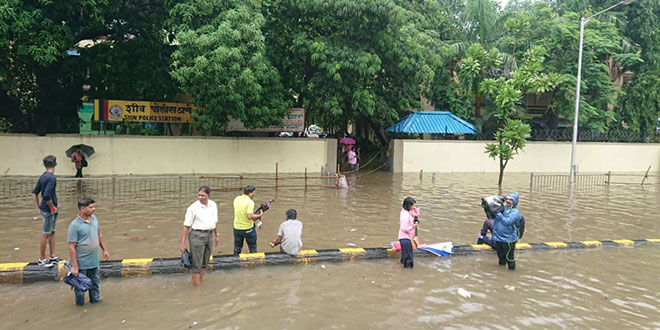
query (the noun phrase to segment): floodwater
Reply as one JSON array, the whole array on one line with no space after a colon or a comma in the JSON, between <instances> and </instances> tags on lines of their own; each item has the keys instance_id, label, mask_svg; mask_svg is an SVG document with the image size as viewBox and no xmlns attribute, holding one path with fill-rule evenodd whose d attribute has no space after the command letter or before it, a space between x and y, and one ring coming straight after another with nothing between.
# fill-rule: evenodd
<instances>
[{"instance_id":1,"label":"floodwater","mask_svg":"<svg viewBox=\"0 0 660 330\"><path fill-rule=\"evenodd\" d=\"M62 328L84 323L98 329L134 328L195 329L273 329L442 328L636 328L660 328L660 245L647 245L634 248L605 248L578 250L521 251L515 273L498 266L495 254L486 253L448 258L416 258L414 270L404 270L395 258L339 263L320 263L217 271L208 273L200 289L192 288L189 274L101 280L103 303L76 308L72 293L64 283L48 282L20 285L0 285L0 303L3 307L1 327ZM474 243L484 218L479 198L497 193L497 174L415 174L395 175L379 172L360 177L348 176L349 189L307 188L257 189L256 202L275 199L273 207L265 214L263 228L258 231L260 252L274 251L266 243L274 237L287 209L295 208L304 224L303 237L305 249L385 246L397 238L398 216L403 198L413 195L422 211L419 238L424 242L452 241L456 245ZM519 207L527 220L524 242L660 238L658 219L660 212L660 181L656 176L642 187L636 178L623 183L582 188L572 194L556 187L530 189L529 174L506 174L503 192L518 191L521 197ZM194 191L185 198L123 198L97 197L97 215L112 259L151 257L177 257L183 216L186 206L196 199ZM30 200L0 200L0 262L36 261L42 221ZM213 254L232 253L232 201L237 191L219 191L212 194L220 210L220 245ZM57 255L66 257L66 227L76 215L74 198L61 199L57 236ZM467 299L457 293L459 288L472 293Z\"/></svg>"}]
</instances>

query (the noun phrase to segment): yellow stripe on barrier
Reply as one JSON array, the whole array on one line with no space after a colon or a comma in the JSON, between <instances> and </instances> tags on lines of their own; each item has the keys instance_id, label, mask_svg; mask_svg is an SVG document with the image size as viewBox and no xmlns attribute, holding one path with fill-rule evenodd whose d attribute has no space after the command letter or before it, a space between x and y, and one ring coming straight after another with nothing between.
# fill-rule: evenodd
<instances>
[{"instance_id":1,"label":"yellow stripe on barrier","mask_svg":"<svg viewBox=\"0 0 660 330\"><path fill-rule=\"evenodd\" d=\"M567 248L567 243L563 242L545 242L543 243L553 248Z\"/></svg>"},{"instance_id":2,"label":"yellow stripe on barrier","mask_svg":"<svg viewBox=\"0 0 660 330\"><path fill-rule=\"evenodd\" d=\"M490 246L486 244L471 244L472 248L475 250L481 251L482 250L492 250L494 249Z\"/></svg>"},{"instance_id":3,"label":"yellow stripe on barrier","mask_svg":"<svg viewBox=\"0 0 660 330\"><path fill-rule=\"evenodd\" d=\"M22 276L24 267L30 263L27 262L22 262L18 263L0 263L0 283L5 284L18 284L22 283Z\"/></svg>"},{"instance_id":4,"label":"yellow stripe on barrier","mask_svg":"<svg viewBox=\"0 0 660 330\"><path fill-rule=\"evenodd\" d=\"M311 250L300 250L298 254L298 256L304 257L311 256L317 256L319 251L310 249Z\"/></svg>"},{"instance_id":5,"label":"yellow stripe on barrier","mask_svg":"<svg viewBox=\"0 0 660 330\"><path fill-rule=\"evenodd\" d=\"M660 243L660 239L646 239L647 241L656 243Z\"/></svg>"},{"instance_id":6,"label":"yellow stripe on barrier","mask_svg":"<svg viewBox=\"0 0 660 330\"><path fill-rule=\"evenodd\" d=\"M249 267L266 264L266 262L265 253L261 252L262 253L251 253L239 254L239 258L241 262L241 266L244 267Z\"/></svg>"},{"instance_id":7,"label":"yellow stripe on barrier","mask_svg":"<svg viewBox=\"0 0 660 330\"><path fill-rule=\"evenodd\" d=\"M532 249L532 246L528 243L520 243L516 244L516 250L521 250Z\"/></svg>"},{"instance_id":8,"label":"yellow stripe on barrier","mask_svg":"<svg viewBox=\"0 0 660 330\"><path fill-rule=\"evenodd\" d=\"M145 266L153 261L153 258L139 258L137 259L123 259L122 262L122 266L127 265L134 265Z\"/></svg>"},{"instance_id":9,"label":"yellow stripe on barrier","mask_svg":"<svg viewBox=\"0 0 660 330\"><path fill-rule=\"evenodd\" d=\"M363 248L339 248L338 250L343 254L357 254L366 253L366 250Z\"/></svg>"},{"instance_id":10,"label":"yellow stripe on barrier","mask_svg":"<svg viewBox=\"0 0 660 330\"><path fill-rule=\"evenodd\" d=\"M253 253L239 254L239 257L241 261L249 261L257 259L265 259L265 253L261 252L262 253Z\"/></svg>"},{"instance_id":11,"label":"yellow stripe on barrier","mask_svg":"<svg viewBox=\"0 0 660 330\"><path fill-rule=\"evenodd\" d=\"M300 250L298 254L294 259L296 263L310 263L313 261L315 261L315 257L319 256L318 255L318 251L314 250Z\"/></svg>"},{"instance_id":12,"label":"yellow stripe on barrier","mask_svg":"<svg viewBox=\"0 0 660 330\"><path fill-rule=\"evenodd\" d=\"M612 241L620 245L627 246L634 246L634 241L630 240L614 240Z\"/></svg>"},{"instance_id":13,"label":"yellow stripe on barrier","mask_svg":"<svg viewBox=\"0 0 660 330\"><path fill-rule=\"evenodd\" d=\"M0 272L17 271L22 271L22 269L30 263L27 262L21 262L17 263L0 263Z\"/></svg>"},{"instance_id":14,"label":"yellow stripe on barrier","mask_svg":"<svg viewBox=\"0 0 660 330\"><path fill-rule=\"evenodd\" d=\"M153 258L140 258L138 259L122 259L122 276L127 277L139 275L151 275L151 268L150 268Z\"/></svg>"},{"instance_id":15,"label":"yellow stripe on barrier","mask_svg":"<svg viewBox=\"0 0 660 330\"><path fill-rule=\"evenodd\" d=\"M602 246L602 242L600 241L590 240L592 241L579 241L586 246L591 247L600 247Z\"/></svg>"},{"instance_id":16,"label":"yellow stripe on barrier","mask_svg":"<svg viewBox=\"0 0 660 330\"><path fill-rule=\"evenodd\" d=\"M64 279L69 271L70 271L69 267L66 266L65 263L61 262L57 264L58 274L57 273L57 278L60 282L64 281Z\"/></svg>"}]
</instances>

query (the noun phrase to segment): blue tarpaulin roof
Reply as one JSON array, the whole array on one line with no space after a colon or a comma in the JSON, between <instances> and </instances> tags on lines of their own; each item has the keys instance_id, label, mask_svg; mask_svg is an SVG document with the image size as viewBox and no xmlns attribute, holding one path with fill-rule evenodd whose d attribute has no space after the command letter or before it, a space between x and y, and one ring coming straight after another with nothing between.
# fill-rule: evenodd
<instances>
[{"instance_id":1,"label":"blue tarpaulin roof","mask_svg":"<svg viewBox=\"0 0 660 330\"><path fill-rule=\"evenodd\" d=\"M448 111L417 111L407 115L385 130L386 132L409 133L424 133L447 134L477 134L477 127Z\"/></svg>"}]
</instances>

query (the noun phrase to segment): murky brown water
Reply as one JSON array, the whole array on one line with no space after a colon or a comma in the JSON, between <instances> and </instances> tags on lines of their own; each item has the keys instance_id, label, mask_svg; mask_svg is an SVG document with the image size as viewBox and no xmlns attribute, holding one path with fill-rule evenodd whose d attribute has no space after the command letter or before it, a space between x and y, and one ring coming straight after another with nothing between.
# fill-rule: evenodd
<instances>
[{"instance_id":1,"label":"murky brown water","mask_svg":"<svg viewBox=\"0 0 660 330\"><path fill-rule=\"evenodd\" d=\"M101 286L103 305L76 308L72 293L65 284L51 282L22 285L0 285L0 302L3 307L2 327L62 328L77 322L91 322L95 328L165 328L236 329L284 328L293 329L326 328L503 328L660 328L660 245L580 250L520 252L517 272L510 272L497 266L493 253L445 258L418 258L413 271L404 271L395 259L339 263L268 267L211 272L199 290L192 289L189 274L126 279L103 279ZM259 251L272 251L266 244L274 236L287 208L296 208L304 225L303 240L306 248L368 247L385 246L396 238L401 200L408 195L416 198L423 214L419 237L426 242L453 241L456 245L473 243L483 220L480 198L497 192L497 174L436 174L434 181L432 175L375 173L361 178L349 177L349 190L311 188L258 189L256 200L276 199L259 232ZM654 178L650 185L620 184L578 191L571 200L568 192L529 191L529 174L506 174L504 192L516 190L521 194L520 208L528 223L524 242L659 238L660 180ZM184 208L196 198L192 193L186 200L122 199L97 198L97 212L112 258L177 257ZM0 262L37 260L41 219L29 200L0 203ZM220 207L221 244L213 254L232 253L231 202L237 192L214 192L212 197ZM74 200L61 200L57 236L59 257L66 256L66 228L75 215ZM470 299L461 298L457 293L458 287L473 293ZM43 315L56 315L45 322Z\"/></svg>"}]
</instances>

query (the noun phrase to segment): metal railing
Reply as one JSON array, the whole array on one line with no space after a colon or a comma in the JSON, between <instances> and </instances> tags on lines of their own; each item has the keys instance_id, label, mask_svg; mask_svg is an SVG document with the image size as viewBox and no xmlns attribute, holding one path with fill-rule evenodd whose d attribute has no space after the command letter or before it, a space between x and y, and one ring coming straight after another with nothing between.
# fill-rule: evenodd
<instances>
[{"instance_id":1,"label":"metal railing","mask_svg":"<svg viewBox=\"0 0 660 330\"><path fill-rule=\"evenodd\" d=\"M128 177L116 176L111 177L73 178L58 178L56 192L59 199L79 198L86 196L121 198L177 198L195 193L198 188L203 185L211 186L220 189L241 186L242 176L227 176L220 178L211 178L196 176L132 176ZM34 177L18 177L16 178L0 178L0 200L30 198L34 187L38 179Z\"/></svg>"},{"instance_id":2,"label":"metal railing","mask_svg":"<svg viewBox=\"0 0 660 330\"><path fill-rule=\"evenodd\" d=\"M580 130L578 133L578 141L583 142L649 142L651 143L660 141L657 133L651 134L647 134L622 130L611 130L602 132L589 130ZM572 131L568 129L532 129L529 140L534 141L572 141Z\"/></svg>"},{"instance_id":3,"label":"metal railing","mask_svg":"<svg viewBox=\"0 0 660 330\"><path fill-rule=\"evenodd\" d=\"M314 187L337 188L339 184L339 175L308 176L306 171L304 175L296 176L281 176L277 174L273 176L248 176L236 175L214 176L121 176L82 178L58 178L56 190L59 199L78 199L86 196L101 197L108 197L113 199L136 198L148 199L167 198L181 198L195 193L200 186L208 186L215 191L241 190L248 184L261 188ZM0 179L0 200L29 199L38 180L38 177L9 177Z\"/></svg>"},{"instance_id":4,"label":"metal railing","mask_svg":"<svg viewBox=\"0 0 660 330\"><path fill-rule=\"evenodd\" d=\"M530 173L530 190L534 189L550 191L562 191L570 187L570 174L540 174ZM609 172L602 174L576 174L574 188L581 189L591 189L609 186L612 174Z\"/></svg>"}]
</instances>

